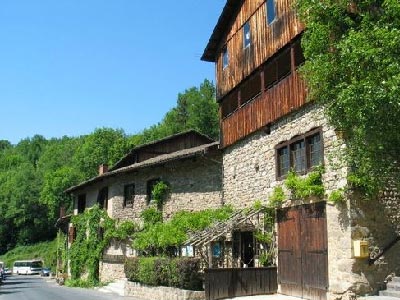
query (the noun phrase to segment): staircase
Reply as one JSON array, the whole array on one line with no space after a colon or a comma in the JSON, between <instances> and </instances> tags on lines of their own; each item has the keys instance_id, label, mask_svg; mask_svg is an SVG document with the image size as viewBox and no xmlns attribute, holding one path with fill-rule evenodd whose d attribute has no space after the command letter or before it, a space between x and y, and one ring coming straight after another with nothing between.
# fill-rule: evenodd
<instances>
[{"instance_id":1,"label":"staircase","mask_svg":"<svg viewBox=\"0 0 400 300\"><path fill-rule=\"evenodd\" d=\"M400 298L400 277L393 277L391 281L387 283L387 289L379 292L379 295L382 296L396 298Z\"/></svg>"},{"instance_id":2,"label":"staircase","mask_svg":"<svg viewBox=\"0 0 400 300\"><path fill-rule=\"evenodd\" d=\"M111 293L116 294L121 296L125 296L125 291L126 279L121 279L107 285L100 288L98 290L105 293Z\"/></svg>"}]
</instances>

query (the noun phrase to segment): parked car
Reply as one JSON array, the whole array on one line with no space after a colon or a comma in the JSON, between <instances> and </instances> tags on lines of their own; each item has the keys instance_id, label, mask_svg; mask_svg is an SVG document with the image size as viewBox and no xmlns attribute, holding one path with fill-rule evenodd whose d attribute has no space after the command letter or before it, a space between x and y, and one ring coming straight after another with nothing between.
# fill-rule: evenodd
<instances>
[{"instance_id":1,"label":"parked car","mask_svg":"<svg viewBox=\"0 0 400 300\"><path fill-rule=\"evenodd\" d=\"M51 274L51 269L47 267L43 267L40 274L42 276L50 276Z\"/></svg>"},{"instance_id":2,"label":"parked car","mask_svg":"<svg viewBox=\"0 0 400 300\"><path fill-rule=\"evenodd\" d=\"M8 276L12 275L12 270L8 268L4 268L4 273L7 277Z\"/></svg>"}]
</instances>

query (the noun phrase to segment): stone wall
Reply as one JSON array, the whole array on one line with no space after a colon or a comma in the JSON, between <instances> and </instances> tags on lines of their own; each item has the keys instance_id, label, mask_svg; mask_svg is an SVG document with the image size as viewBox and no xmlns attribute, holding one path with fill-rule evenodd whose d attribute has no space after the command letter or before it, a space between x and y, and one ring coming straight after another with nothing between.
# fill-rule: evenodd
<instances>
[{"instance_id":1,"label":"stone wall","mask_svg":"<svg viewBox=\"0 0 400 300\"><path fill-rule=\"evenodd\" d=\"M149 300L155 300L153 299L162 300L205 300L205 295L204 291L194 291L184 290L176 288L166 287L152 287L137 283L133 282L127 282L125 288L125 296L137 297L138 299Z\"/></svg>"},{"instance_id":2,"label":"stone wall","mask_svg":"<svg viewBox=\"0 0 400 300\"><path fill-rule=\"evenodd\" d=\"M99 268L100 276L100 281L103 282L112 282L116 280L126 278L124 268L124 264L122 263L116 263L100 262Z\"/></svg>"},{"instance_id":3,"label":"stone wall","mask_svg":"<svg viewBox=\"0 0 400 300\"><path fill-rule=\"evenodd\" d=\"M328 247L328 274L329 280L328 299L346 299L351 298L356 294L374 293L382 287L385 277L392 272L400 272L400 242L394 247L382 258L371 267L368 263L368 259L357 259L353 257L353 240L361 239L369 241L371 250L375 247L382 248L396 236L396 220L400 220L399 206L400 200L397 190L392 188L382 194L381 201L360 201L356 194L349 195L344 204L334 205L328 202L326 207L327 221ZM322 127L325 172L322 177L327 196L333 191L346 186L348 170L340 155L345 146L334 130L328 123L320 107L313 105L307 105L300 110L280 120L271 126L270 132L260 131L231 146L224 150L223 190L225 203L233 205L238 208L250 206L257 200L266 202L276 186L282 185L283 181L276 179L275 146L298 135L304 134L316 127ZM288 202L284 205L296 205L301 203Z\"/></svg>"},{"instance_id":4,"label":"stone wall","mask_svg":"<svg viewBox=\"0 0 400 300\"><path fill-rule=\"evenodd\" d=\"M257 200L266 201L273 191L274 187L282 185L282 181L276 179L275 146L284 141L288 141L297 135L304 134L313 129L318 127L322 127L322 131L324 147L324 163L326 170L324 177L324 183L327 193L346 185L346 181L347 169L333 155L341 150L342 144L338 139L333 128L329 126L323 114L323 110L312 105L308 105L301 110L283 119L272 125L269 133L262 131L257 132L241 141L226 149L223 156L223 184L224 202L239 208L250 206Z\"/></svg>"},{"instance_id":5,"label":"stone wall","mask_svg":"<svg viewBox=\"0 0 400 300\"><path fill-rule=\"evenodd\" d=\"M295 136L305 134L315 128L320 127L322 131L325 171L323 175L324 187L328 195L333 191L346 186L347 167L340 159L340 153L344 147L343 143L337 136L334 130L328 123L323 113L323 109L314 105L307 105L300 110L280 120L271 126L270 132L259 131L225 150L223 158L224 162L223 187L225 203L231 204L238 208L252 205L257 200L267 202L275 187L283 185L283 181L277 179L276 170L276 152L275 148L279 143L290 140ZM352 257L352 231L349 211L327 203L328 253L328 269L329 285L328 298L333 299L341 297L351 289L355 282L362 282L366 281L363 274L356 274L352 269L355 261ZM302 203L286 203L286 205L296 205Z\"/></svg>"},{"instance_id":6,"label":"stone wall","mask_svg":"<svg viewBox=\"0 0 400 300\"><path fill-rule=\"evenodd\" d=\"M140 170L139 172L118 177L118 182L115 182L110 188L110 202L112 202L112 217L116 219L129 219L139 221L141 212L148 207L147 188L147 181L152 179L159 178L170 185L171 191L163 207L164 218L169 218L179 210L196 211L208 208L217 208L221 207L222 201L222 161L220 156L216 157L205 157L169 163L163 166ZM125 184L135 184L135 197L133 207L123 207L123 192Z\"/></svg>"}]
</instances>

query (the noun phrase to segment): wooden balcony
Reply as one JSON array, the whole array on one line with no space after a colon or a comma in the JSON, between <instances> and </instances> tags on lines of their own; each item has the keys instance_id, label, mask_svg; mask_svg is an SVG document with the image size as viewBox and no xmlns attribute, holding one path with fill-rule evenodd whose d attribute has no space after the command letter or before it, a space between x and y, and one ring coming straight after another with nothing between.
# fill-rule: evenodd
<instances>
[{"instance_id":1,"label":"wooden balcony","mask_svg":"<svg viewBox=\"0 0 400 300\"><path fill-rule=\"evenodd\" d=\"M221 147L226 147L242 139L248 135L256 131L277 120L283 116L299 108L306 103L306 89L304 81L300 77L296 70L275 85L268 89L263 91L259 96L243 105L227 117L221 120Z\"/></svg>"}]
</instances>

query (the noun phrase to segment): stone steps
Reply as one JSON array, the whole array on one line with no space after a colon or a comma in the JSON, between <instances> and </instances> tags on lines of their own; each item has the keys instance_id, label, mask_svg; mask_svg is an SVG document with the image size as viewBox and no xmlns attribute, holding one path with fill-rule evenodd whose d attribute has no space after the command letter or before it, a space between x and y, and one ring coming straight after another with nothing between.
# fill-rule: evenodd
<instances>
[{"instance_id":1,"label":"stone steps","mask_svg":"<svg viewBox=\"0 0 400 300\"><path fill-rule=\"evenodd\" d=\"M380 291L379 294L381 296L386 296L400 298L400 291L388 290L383 290L385 291Z\"/></svg>"},{"instance_id":2,"label":"stone steps","mask_svg":"<svg viewBox=\"0 0 400 300\"><path fill-rule=\"evenodd\" d=\"M387 283L387 289L385 290L379 291L379 296L372 296L362 297L363 300L399 300L400 296L400 277L393 277L390 282Z\"/></svg>"},{"instance_id":3,"label":"stone steps","mask_svg":"<svg viewBox=\"0 0 400 300\"><path fill-rule=\"evenodd\" d=\"M387 283L387 289L379 292L379 296L390 297L396 298L400 298L400 277L393 277L391 281Z\"/></svg>"},{"instance_id":4,"label":"stone steps","mask_svg":"<svg viewBox=\"0 0 400 300\"><path fill-rule=\"evenodd\" d=\"M392 281L388 283L387 286L387 290L396 291L400 291L400 281Z\"/></svg>"},{"instance_id":5,"label":"stone steps","mask_svg":"<svg viewBox=\"0 0 400 300\"><path fill-rule=\"evenodd\" d=\"M125 291L126 279L122 279L111 283L105 286L100 288L99 291L106 293L111 293L116 294L121 296L125 296Z\"/></svg>"}]
</instances>

